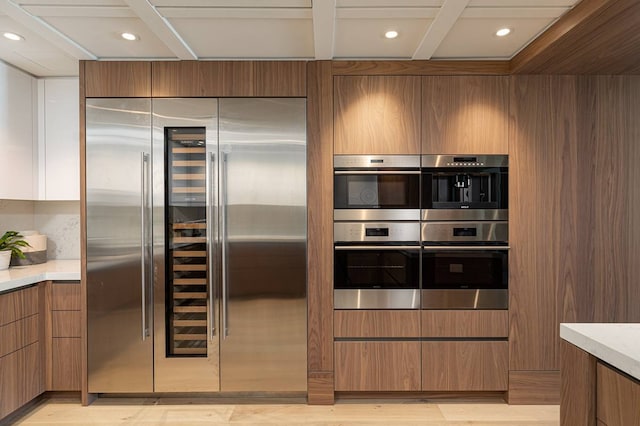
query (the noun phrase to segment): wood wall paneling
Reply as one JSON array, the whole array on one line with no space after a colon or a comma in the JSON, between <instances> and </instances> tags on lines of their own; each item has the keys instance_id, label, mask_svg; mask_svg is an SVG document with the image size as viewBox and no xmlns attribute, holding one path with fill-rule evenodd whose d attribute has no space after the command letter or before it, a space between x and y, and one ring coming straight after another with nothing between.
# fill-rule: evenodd
<instances>
[{"instance_id":1,"label":"wood wall paneling","mask_svg":"<svg viewBox=\"0 0 640 426\"><path fill-rule=\"evenodd\" d=\"M640 184L640 143L640 119L640 101L640 76L619 77L624 82L625 104L625 135L623 139L627 147L626 156L628 163L627 169L628 193L628 247L626 252L627 270L626 288L624 290L625 295L623 299L626 304L626 317L623 322L640 322L640 285L638 285L638 277L640 277L640 263L637 258L640 251L640 192L639 188Z\"/></svg>"},{"instance_id":2,"label":"wood wall paneling","mask_svg":"<svg viewBox=\"0 0 640 426\"><path fill-rule=\"evenodd\" d=\"M410 337L420 337L420 311L416 310L336 310L334 313L334 337L380 338L389 337L393 338Z\"/></svg>"},{"instance_id":3,"label":"wood wall paneling","mask_svg":"<svg viewBox=\"0 0 640 426\"><path fill-rule=\"evenodd\" d=\"M422 343L422 390L427 391L505 391L508 387L508 345L506 341L428 341Z\"/></svg>"},{"instance_id":4,"label":"wood wall paneling","mask_svg":"<svg viewBox=\"0 0 640 426\"><path fill-rule=\"evenodd\" d=\"M334 145L335 154L420 154L420 78L413 76L340 76L334 78L334 118L335 122Z\"/></svg>"},{"instance_id":5,"label":"wood wall paneling","mask_svg":"<svg viewBox=\"0 0 640 426\"><path fill-rule=\"evenodd\" d=\"M509 330L508 323L508 318L509 314L507 310L421 310L421 335L424 337L444 337L455 338L478 337L508 337Z\"/></svg>"},{"instance_id":6,"label":"wood wall paneling","mask_svg":"<svg viewBox=\"0 0 640 426\"><path fill-rule=\"evenodd\" d=\"M107 97L111 98L124 97L147 97L151 96L151 63L147 61L81 61L81 68L84 67L84 73L83 78L80 83L84 90L84 95L89 98L100 97Z\"/></svg>"},{"instance_id":7,"label":"wood wall paneling","mask_svg":"<svg viewBox=\"0 0 640 426\"><path fill-rule=\"evenodd\" d=\"M504 75L509 74L509 61L444 61L440 60L434 61L427 60L395 61L333 61L333 75L409 75L413 76L424 75Z\"/></svg>"},{"instance_id":8,"label":"wood wall paneling","mask_svg":"<svg viewBox=\"0 0 640 426\"><path fill-rule=\"evenodd\" d=\"M422 154L507 154L509 149L508 143L509 115L509 77L501 76L431 76L422 78Z\"/></svg>"},{"instance_id":9,"label":"wood wall paneling","mask_svg":"<svg viewBox=\"0 0 640 426\"><path fill-rule=\"evenodd\" d=\"M615 425L626 426L640 426L640 381L634 380L614 370L599 362L597 364L597 407L596 411L598 420L609 426Z\"/></svg>"},{"instance_id":10,"label":"wood wall paneling","mask_svg":"<svg viewBox=\"0 0 640 426\"><path fill-rule=\"evenodd\" d=\"M335 345L335 391L417 391L421 390L420 375L421 367L420 342L416 341L337 341Z\"/></svg>"},{"instance_id":11,"label":"wood wall paneling","mask_svg":"<svg viewBox=\"0 0 640 426\"><path fill-rule=\"evenodd\" d=\"M308 62L307 69L307 179L308 184L307 199L307 226L308 230L307 253L308 329L308 364L309 378L308 395L309 403L325 403L329 400L327 387L330 381L333 390L333 372L334 368L333 351L333 204L329 200L333 200L333 96L331 66L331 61Z\"/></svg>"},{"instance_id":12,"label":"wood wall paneling","mask_svg":"<svg viewBox=\"0 0 640 426\"><path fill-rule=\"evenodd\" d=\"M260 97L306 97L306 92L307 79L306 72L307 64L303 61L255 61L255 96Z\"/></svg>"},{"instance_id":13,"label":"wood wall paneling","mask_svg":"<svg viewBox=\"0 0 640 426\"><path fill-rule=\"evenodd\" d=\"M152 92L151 96L156 97L249 97L255 95L254 67L253 61L158 61L152 63Z\"/></svg>"},{"instance_id":14,"label":"wood wall paneling","mask_svg":"<svg viewBox=\"0 0 640 426\"><path fill-rule=\"evenodd\" d=\"M508 404L547 405L556 405L560 403L560 371L509 371L509 379Z\"/></svg>"},{"instance_id":15,"label":"wood wall paneling","mask_svg":"<svg viewBox=\"0 0 640 426\"><path fill-rule=\"evenodd\" d=\"M511 79L510 148L510 175L509 179L510 235L509 283L510 291L510 370L559 370L559 318L570 319L575 316L576 297L587 296L566 289L577 289L576 274L576 226L577 187L576 92L575 77L519 76Z\"/></svg>"},{"instance_id":16,"label":"wood wall paneling","mask_svg":"<svg viewBox=\"0 0 640 426\"><path fill-rule=\"evenodd\" d=\"M580 425L587 426L596 426L596 358L562 339L561 345L561 381L560 426L567 426Z\"/></svg>"}]
</instances>

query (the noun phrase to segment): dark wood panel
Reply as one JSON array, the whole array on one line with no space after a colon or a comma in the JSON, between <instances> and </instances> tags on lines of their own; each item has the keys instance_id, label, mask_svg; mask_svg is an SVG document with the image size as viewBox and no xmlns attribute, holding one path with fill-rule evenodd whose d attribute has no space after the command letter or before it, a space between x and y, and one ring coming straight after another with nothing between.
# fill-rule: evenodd
<instances>
[{"instance_id":1,"label":"dark wood panel","mask_svg":"<svg viewBox=\"0 0 640 426\"><path fill-rule=\"evenodd\" d=\"M84 72L83 79L85 96L89 98L98 97L147 97L151 96L151 63L147 61L83 61L84 67Z\"/></svg>"},{"instance_id":2,"label":"dark wood panel","mask_svg":"<svg viewBox=\"0 0 640 426\"><path fill-rule=\"evenodd\" d=\"M308 329L308 371L332 372L334 368L333 357L333 205L326 200L333 200L333 97L331 67L331 61L317 61L308 63L307 73L308 83L307 112L307 179L308 183L307 194L307 226L308 230L307 253ZM309 389L309 401L317 400ZM322 394L316 397L322 399Z\"/></svg>"},{"instance_id":3,"label":"dark wood panel","mask_svg":"<svg viewBox=\"0 0 640 426\"><path fill-rule=\"evenodd\" d=\"M443 61L418 60L414 61L333 61L333 71L334 75L505 75L509 73L509 61Z\"/></svg>"},{"instance_id":4,"label":"dark wood panel","mask_svg":"<svg viewBox=\"0 0 640 426\"><path fill-rule=\"evenodd\" d=\"M81 338L52 338L52 390L61 391L79 391L81 388L81 342Z\"/></svg>"},{"instance_id":5,"label":"dark wood panel","mask_svg":"<svg viewBox=\"0 0 640 426\"><path fill-rule=\"evenodd\" d=\"M509 77L467 76L431 76L422 78L422 154L508 154L509 102Z\"/></svg>"},{"instance_id":6,"label":"dark wood panel","mask_svg":"<svg viewBox=\"0 0 640 426\"><path fill-rule=\"evenodd\" d=\"M305 97L307 80L306 72L307 64L303 61L255 61L255 96L260 97Z\"/></svg>"},{"instance_id":7,"label":"dark wood panel","mask_svg":"<svg viewBox=\"0 0 640 426\"><path fill-rule=\"evenodd\" d=\"M596 359L586 352L562 339L561 346L561 381L560 426L582 425L587 426L595 426L596 422Z\"/></svg>"},{"instance_id":8,"label":"dark wood panel","mask_svg":"<svg viewBox=\"0 0 640 426\"><path fill-rule=\"evenodd\" d=\"M452 338L475 337L508 337L509 330L508 323L508 318L509 314L507 310L421 310L421 335L424 337L447 337Z\"/></svg>"},{"instance_id":9,"label":"dark wood panel","mask_svg":"<svg viewBox=\"0 0 640 426\"><path fill-rule=\"evenodd\" d=\"M420 363L420 342L416 341L343 341L335 343L335 391L417 391L421 390L420 375L421 368Z\"/></svg>"},{"instance_id":10,"label":"dark wood panel","mask_svg":"<svg viewBox=\"0 0 640 426\"><path fill-rule=\"evenodd\" d=\"M509 371L509 380L508 403L518 405L522 404L531 405L558 405L560 402L560 371Z\"/></svg>"},{"instance_id":11,"label":"dark wood panel","mask_svg":"<svg viewBox=\"0 0 640 426\"><path fill-rule=\"evenodd\" d=\"M81 338L81 311L52 311L52 337L74 337Z\"/></svg>"},{"instance_id":12,"label":"dark wood panel","mask_svg":"<svg viewBox=\"0 0 640 426\"><path fill-rule=\"evenodd\" d=\"M394 337L420 337L420 311L416 310L336 310L334 313L334 337L360 337L365 338Z\"/></svg>"},{"instance_id":13,"label":"dark wood panel","mask_svg":"<svg viewBox=\"0 0 640 426\"><path fill-rule=\"evenodd\" d=\"M344 76L334 78L334 121L335 119L334 146L335 154L420 154L420 91L421 83L419 77L405 76Z\"/></svg>"},{"instance_id":14,"label":"dark wood panel","mask_svg":"<svg viewBox=\"0 0 640 426\"><path fill-rule=\"evenodd\" d=\"M510 245L509 270L510 310L510 370L559 370L559 318L572 318L576 303L574 299L578 288L576 280L576 209L578 194L577 187L576 92L575 77L522 76L511 78L510 166L509 187Z\"/></svg>"},{"instance_id":15,"label":"dark wood panel","mask_svg":"<svg viewBox=\"0 0 640 426\"><path fill-rule=\"evenodd\" d=\"M638 262L638 253L640 253L640 190L637 190L640 186L640 146L638 142L640 138L640 101L640 76L627 76L622 78L625 87L624 92L626 97L625 106L625 139L628 149L626 153L628 164L627 168L628 192L628 248L626 253L627 263L627 274L625 295L622 299L626 304L626 317L623 322L640 322L640 310L637 305L640 300L640 285L638 285L638 277L640 277L640 262Z\"/></svg>"},{"instance_id":16,"label":"dark wood panel","mask_svg":"<svg viewBox=\"0 0 640 426\"><path fill-rule=\"evenodd\" d=\"M0 357L2 357L25 347L39 340L39 315L36 314L7 324L3 326L0 326Z\"/></svg>"},{"instance_id":17,"label":"dark wood panel","mask_svg":"<svg viewBox=\"0 0 640 426\"><path fill-rule=\"evenodd\" d=\"M152 63L152 97L235 97L254 96L255 92L254 69L254 62L250 61L160 61Z\"/></svg>"},{"instance_id":18,"label":"dark wood panel","mask_svg":"<svg viewBox=\"0 0 640 426\"><path fill-rule=\"evenodd\" d=\"M51 295L52 299L51 304L51 308L53 311L60 310L81 310L81 287L79 283L67 283L53 282L51 286Z\"/></svg>"},{"instance_id":19,"label":"dark wood panel","mask_svg":"<svg viewBox=\"0 0 640 426\"><path fill-rule=\"evenodd\" d=\"M313 405L333 405L335 401L334 394L334 374L332 370L331 372L309 372L308 383L308 404Z\"/></svg>"},{"instance_id":20,"label":"dark wood panel","mask_svg":"<svg viewBox=\"0 0 640 426\"><path fill-rule=\"evenodd\" d=\"M38 291L36 286L14 291L0 295L0 326L5 325L9 323L38 313Z\"/></svg>"},{"instance_id":21,"label":"dark wood panel","mask_svg":"<svg viewBox=\"0 0 640 426\"><path fill-rule=\"evenodd\" d=\"M640 34L637 30L637 25L640 20L640 3L636 0L583 0L511 60L510 68L512 72L524 74L613 74L636 73L640 72Z\"/></svg>"},{"instance_id":22,"label":"dark wood panel","mask_svg":"<svg viewBox=\"0 0 640 426\"><path fill-rule=\"evenodd\" d=\"M422 390L427 391L503 391L508 389L508 345L506 341L429 341L422 343Z\"/></svg>"},{"instance_id":23,"label":"dark wood panel","mask_svg":"<svg viewBox=\"0 0 640 426\"><path fill-rule=\"evenodd\" d=\"M597 365L597 416L599 420L608 425L640 426L640 381L634 380L598 362Z\"/></svg>"},{"instance_id":24,"label":"dark wood panel","mask_svg":"<svg viewBox=\"0 0 640 426\"><path fill-rule=\"evenodd\" d=\"M0 358L0 398L0 420L22 406L29 402L44 391L43 384L42 368L41 368L39 344L36 342L22 349Z\"/></svg>"}]
</instances>

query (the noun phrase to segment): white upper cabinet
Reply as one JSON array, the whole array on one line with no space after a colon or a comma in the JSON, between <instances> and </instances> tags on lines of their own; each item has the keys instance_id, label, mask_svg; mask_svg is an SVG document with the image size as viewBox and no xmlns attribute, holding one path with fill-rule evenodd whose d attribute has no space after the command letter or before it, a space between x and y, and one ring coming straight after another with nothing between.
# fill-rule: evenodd
<instances>
[{"instance_id":1,"label":"white upper cabinet","mask_svg":"<svg viewBox=\"0 0 640 426\"><path fill-rule=\"evenodd\" d=\"M36 78L0 62L0 158L2 173L0 180L0 199L9 199L32 200L36 194L37 187L35 162L37 158L34 141L35 130Z\"/></svg>"},{"instance_id":2,"label":"white upper cabinet","mask_svg":"<svg viewBox=\"0 0 640 426\"><path fill-rule=\"evenodd\" d=\"M38 121L39 183L38 200L79 200L79 78L50 78L38 80L38 90L39 94Z\"/></svg>"}]
</instances>

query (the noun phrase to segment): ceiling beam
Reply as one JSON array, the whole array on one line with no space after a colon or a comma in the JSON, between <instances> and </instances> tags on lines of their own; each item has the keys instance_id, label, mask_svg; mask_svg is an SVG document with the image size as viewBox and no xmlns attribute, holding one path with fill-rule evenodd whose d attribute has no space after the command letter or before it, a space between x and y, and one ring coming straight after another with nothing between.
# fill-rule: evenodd
<instances>
[{"instance_id":1,"label":"ceiling beam","mask_svg":"<svg viewBox=\"0 0 640 426\"><path fill-rule=\"evenodd\" d=\"M160 40L175 54L177 58L184 60L197 60L198 56L177 32L167 19L160 14L155 7L147 0L125 0L125 2Z\"/></svg>"},{"instance_id":2,"label":"ceiling beam","mask_svg":"<svg viewBox=\"0 0 640 426\"><path fill-rule=\"evenodd\" d=\"M421 41L411 59L430 59L462 13L464 11L470 0L446 0L439 12L425 33Z\"/></svg>"},{"instance_id":3,"label":"ceiling beam","mask_svg":"<svg viewBox=\"0 0 640 426\"><path fill-rule=\"evenodd\" d=\"M41 18L30 13L12 1L8 0L0 0L0 10L12 19L43 38L72 57L81 60L96 60L97 56L61 32Z\"/></svg>"},{"instance_id":4,"label":"ceiling beam","mask_svg":"<svg viewBox=\"0 0 640 426\"><path fill-rule=\"evenodd\" d=\"M334 54L334 40L335 28L336 0L314 0L312 6L313 24L314 44L315 60L321 60L332 59Z\"/></svg>"}]
</instances>

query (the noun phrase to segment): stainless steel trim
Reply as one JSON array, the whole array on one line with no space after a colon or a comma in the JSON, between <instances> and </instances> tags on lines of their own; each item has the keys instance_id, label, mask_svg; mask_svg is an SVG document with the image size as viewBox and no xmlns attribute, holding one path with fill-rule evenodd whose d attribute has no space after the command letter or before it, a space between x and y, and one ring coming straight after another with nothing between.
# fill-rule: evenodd
<instances>
[{"instance_id":1,"label":"stainless steel trim","mask_svg":"<svg viewBox=\"0 0 640 426\"><path fill-rule=\"evenodd\" d=\"M416 175L421 173L420 170L336 170L333 175Z\"/></svg>"},{"instance_id":2,"label":"stainless steel trim","mask_svg":"<svg viewBox=\"0 0 640 426\"><path fill-rule=\"evenodd\" d=\"M348 246L335 246L334 249L339 251L352 250L418 250L422 247L418 245L416 246L404 246L382 245L376 245L354 246L350 245Z\"/></svg>"},{"instance_id":3,"label":"stainless steel trim","mask_svg":"<svg viewBox=\"0 0 640 426\"><path fill-rule=\"evenodd\" d=\"M491 246L462 246L454 245L456 246L448 245L441 245L437 246L422 246L422 249L429 251L450 251L473 250L506 250L504 251L510 250L510 246L497 245Z\"/></svg>"},{"instance_id":4,"label":"stainless steel trim","mask_svg":"<svg viewBox=\"0 0 640 426\"><path fill-rule=\"evenodd\" d=\"M422 309L508 309L508 290L504 289L453 289L449 290L443 289L422 289L421 302Z\"/></svg>"},{"instance_id":5,"label":"stainless steel trim","mask_svg":"<svg viewBox=\"0 0 640 426\"><path fill-rule=\"evenodd\" d=\"M228 311L228 276L227 272L228 268L228 257L227 220L227 183L228 179L227 172L227 166L228 154L222 151L221 160L221 169L220 212L220 216L221 226L220 224L222 246L221 263L221 276L222 298L222 336L224 340L229 336Z\"/></svg>"},{"instance_id":6,"label":"stainless steel trim","mask_svg":"<svg viewBox=\"0 0 640 426\"><path fill-rule=\"evenodd\" d=\"M334 169L367 168L376 168L380 169L387 168L420 168L420 155L334 155Z\"/></svg>"},{"instance_id":7,"label":"stainless steel trim","mask_svg":"<svg viewBox=\"0 0 640 426\"><path fill-rule=\"evenodd\" d=\"M420 297L418 289L336 289L334 292L334 309L420 309Z\"/></svg>"},{"instance_id":8,"label":"stainless steel trim","mask_svg":"<svg viewBox=\"0 0 640 426\"><path fill-rule=\"evenodd\" d=\"M337 221L415 221L420 221L420 209L334 209L334 220Z\"/></svg>"},{"instance_id":9,"label":"stainless steel trim","mask_svg":"<svg viewBox=\"0 0 640 426\"><path fill-rule=\"evenodd\" d=\"M480 155L467 154L463 155L422 155L421 160L421 165L424 169L426 167L433 168L441 168L480 167L508 167L508 155ZM454 161L459 158L474 158L476 161Z\"/></svg>"},{"instance_id":10,"label":"stainless steel trim","mask_svg":"<svg viewBox=\"0 0 640 426\"><path fill-rule=\"evenodd\" d=\"M475 221L471 222L430 222L422 223L421 228L421 241L448 242L474 242L478 243L487 242L508 242L508 222L504 221ZM454 236L454 231L458 228L464 228L475 229L476 235L462 236Z\"/></svg>"},{"instance_id":11,"label":"stainless steel trim","mask_svg":"<svg viewBox=\"0 0 640 426\"><path fill-rule=\"evenodd\" d=\"M141 175L140 179L141 183L141 204L140 208L141 222L141 292L142 340L145 341L148 335L147 322L147 293L146 289L147 285L147 276L146 272L147 266L147 258L146 254L147 250L147 224L146 215L148 195L147 192L147 174L148 154L144 150L141 154Z\"/></svg>"},{"instance_id":12,"label":"stainless steel trim","mask_svg":"<svg viewBox=\"0 0 640 426\"><path fill-rule=\"evenodd\" d=\"M334 225L334 242L402 242L419 241L420 235L420 222L336 222ZM366 236L367 229L387 229L388 236Z\"/></svg>"},{"instance_id":13,"label":"stainless steel trim","mask_svg":"<svg viewBox=\"0 0 640 426\"><path fill-rule=\"evenodd\" d=\"M426 221L442 221L465 220L500 221L508 221L508 209L423 209L421 212L421 220Z\"/></svg>"},{"instance_id":14,"label":"stainless steel trim","mask_svg":"<svg viewBox=\"0 0 640 426\"><path fill-rule=\"evenodd\" d=\"M207 182L210 184L207 188L209 211L209 218L207 221L207 231L209 247L209 263L208 267L209 279L209 295L210 311L209 316L210 330L210 337L213 338L216 336L216 324L215 319L216 315L215 304L216 273L214 260L216 257L216 240L213 228L215 215L214 208L216 204L214 201L214 189L216 184L215 173L215 161L216 157L214 152L209 152L209 160L207 169L208 177Z\"/></svg>"}]
</instances>

